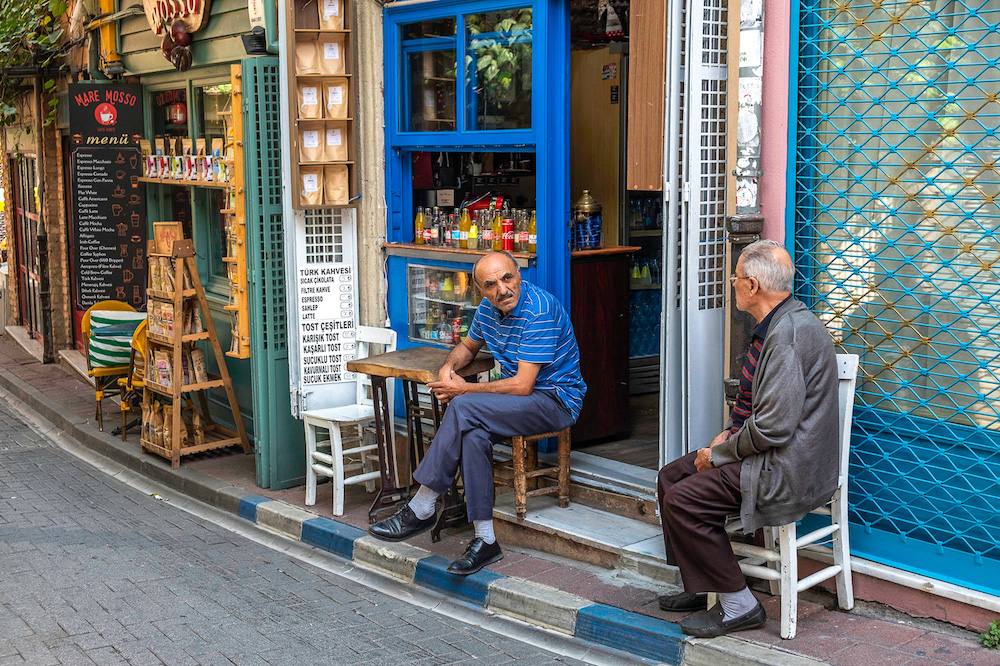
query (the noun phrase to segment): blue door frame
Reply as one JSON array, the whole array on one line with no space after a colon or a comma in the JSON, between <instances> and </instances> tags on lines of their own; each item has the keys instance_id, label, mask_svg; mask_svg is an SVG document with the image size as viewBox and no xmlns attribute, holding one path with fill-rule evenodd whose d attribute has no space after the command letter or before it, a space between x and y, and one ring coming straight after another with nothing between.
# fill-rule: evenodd
<instances>
[{"instance_id":1,"label":"blue door frame","mask_svg":"<svg viewBox=\"0 0 1000 666\"><path fill-rule=\"evenodd\" d=\"M786 244L797 264L796 295L824 319L844 351L861 355L850 472L850 549L860 557L998 596L1000 588L1000 421L987 411L1000 359L988 341L995 317L968 306L979 297L985 303L996 298L996 274L987 265L977 275L948 251L949 235L971 227L962 243L987 249L991 233L1000 230L1000 214L991 199L969 204L971 174L960 160L994 161L996 149L978 135L997 137L996 115L983 114L977 120L983 128L946 126L928 134L952 138L951 155L939 156L931 150L914 159L910 142L937 119L926 107L925 91L940 84L931 66L947 71L937 91L959 110L937 110L941 118L976 116L975 102L984 85L961 71L982 58L997 58L995 45L984 55L971 29L959 24L945 31L931 8L902 17L895 32L885 27L885 41L906 39L910 55L896 44L854 37L854 16L831 2L793 0L791 9ZM926 179L940 189L924 192L932 217L949 205L952 209L940 226L952 229L946 234L930 233L912 221L908 183L919 190ZM864 99L864 83L886 66L885 86L892 91L892 108L880 97ZM886 17L865 13L875 33L905 6L886 5ZM1000 30L996 15L982 18L985 32ZM977 364L994 379L974 378L968 367ZM890 67L879 59L888 52L899 59ZM954 400L954 410L937 410L941 400ZM907 73L919 71L926 84L906 79ZM884 329L880 334L864 326L865 317ZM941 330L954 335L954 343L940 343ZM865 290L877 291L881 302L872 304ZM884 353L894 338L900 341L893 355ZM865 277L869 285L849 282L855 274ZM852 188L860 182L870 189L867 196ZM978 11L958 2L958 13ZM907 383L933 387L919 393ZM851 111L865 122L851 124ZM948 331L951 316L958 333Z\"/></svg>"},{"instance_id":2,"label":"blue door frame","mask_svg":"<svg viewBox=\"0 0 1000 666\"><path fill-rule=\"evenodd\" d=\"M569 35L568 2L564 0L477 0L470 2L455 0L439 0L432 2L385 7L384 24L386 124L387 240L392 243L411 242L414 207L412 188L412 156L414 152L484 151L534 153L536 161L536 203L538 231L538 248L535 266L522 270L525 277L554 294L569 309L569 222L570 206L568 151L569 139ZM532 91L531 128L511 130L470 130L472 96L463 84L468 66L464 55L470 50L465 34L465 15L522 8L532 8ZM450 48L456 50L456 131L418 132L403 130L404 109L409 109L406 53ZM423 344L408 340L406 267L409 263L468 269L469 263L433 259L429 260L390 256L388 262L389 314L401 348ZM409 23L455 17L457 37L409 40L403 45L401 26Z\"/></svg>"}]
</instances>

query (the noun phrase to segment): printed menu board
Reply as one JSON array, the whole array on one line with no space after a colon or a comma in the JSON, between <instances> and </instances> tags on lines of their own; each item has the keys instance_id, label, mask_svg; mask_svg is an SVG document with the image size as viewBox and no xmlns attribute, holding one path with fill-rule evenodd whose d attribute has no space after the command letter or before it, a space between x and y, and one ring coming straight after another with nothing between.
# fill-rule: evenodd
<instances>
[{"instance_id":1,"label":"printed menu board","mask_svg":"<svg viewBox=\"0 0 1000 666\"><path fill-rule=\"evenodd\" d=\"M102 300L119 300L139 309L145 304L146 265L144 253L146 242L145 191L138 178L143 174L139 141L143 125L141 85L89 83L70 84L69 89L71 148L71 181L74 254L75 298L78 309L85 309Z\"/></svg>"},{"instance_id":2,"label":"printed menu board","mask_svg":"<svg viewBox=\"0 0 1000 666\"><path fill-rule=\"evenodd\" d=\"M326 384L354 380L356 374L346 370L346 364L357 357L354 293L354 283L351 266L347 264L330 264L319 267L300 268L298 283L300 316L302 381L304 385Z\"/></svg>"}]
</instances>

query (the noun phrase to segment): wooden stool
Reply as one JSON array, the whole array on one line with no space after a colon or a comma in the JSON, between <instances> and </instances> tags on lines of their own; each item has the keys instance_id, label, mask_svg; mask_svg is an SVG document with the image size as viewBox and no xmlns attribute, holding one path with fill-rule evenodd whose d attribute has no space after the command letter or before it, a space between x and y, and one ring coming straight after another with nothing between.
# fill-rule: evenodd
<instances>
[{"instance_id":1,"label":"wooden stool","mask_svg":"<svg viewBox=\"0 0 1000 666\"><path fill-rule=\"evenodd\" d=\"M524 518L526 514L526 502L528 497L558 493L560 508L567 508L569 504L570 484L570 428L557 432L551 432L525 436L516 436L510 439L512 450L512 459L509 464L503 461L494 461L494 485L514 488L515 507L518 518ZM558 465L538 469L537 442L550 437L558 437ZM537 479L542 476L557 479L557 485L538 488Z\"/></svg>"}]
</instances>

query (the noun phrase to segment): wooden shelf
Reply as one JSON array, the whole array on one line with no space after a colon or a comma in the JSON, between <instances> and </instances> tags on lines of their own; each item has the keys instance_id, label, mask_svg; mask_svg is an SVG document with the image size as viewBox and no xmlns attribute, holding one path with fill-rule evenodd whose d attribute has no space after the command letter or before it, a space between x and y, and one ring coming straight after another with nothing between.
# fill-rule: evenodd
<instances>
[{"instance_id":1,"label":"wooden shelf","mask_svg":"<svg viewBox=\"0 0 1000 666\"><path fill-rule=\"evenodd\" d=\"M235 214L237 210L233 209L225 208L218 211L222 214Z\"/></svg>"},{"instance_id":2,"label":"wooden shelf","mask_svg":"<svg viewBox=\"0 0 1000 666\"><path fill-rule=\"evenodd\" d=\"M209 381L194 384L182 385L180 389L181 394L186 393L224 387L225 383L223 379L217 378ZM150 381L146 381L144 387L158 394L169 397L173 397L174 389L172 386L166 386Z\"/></svg>"},{"instance_id":3,"label":"wooden shelf","mask_svg":"<svg viewBox=\"0 0 1000 666\"><path fill-rule=\"evenodd\" d=\"M148 340L161 345L172 346L175 342L173 337L156 334L151 332L147 332L147 336ZM180 342L185 343L209 339L209 335L207 331L203 331L205 332L183 335Z\"/></svg>"},{"instance_id":4,"label":"wooden shelf","mask_svg":"<svg viewBox=\"0 0 1000 666\"><path fill-rule=\"evenodd\" d=\"M298 123L309 123L346 122L350 122L355 119L352 117L348 117L346 118L299 118L295 121Z\"/></svg>"},{"instance_id":5,"label":"wooden shelf","mask_svg":"<svg viewBox=\"0 0 1000 666\"><path fill-rule=\"evenodd\" d=\"M317 74L295 74L296 78L301 79L319 79L352 78L352 74L330 74L321 73Z\"/></svg>"},{"instance_id":6,"label":"wooden shelf","mask_svg":"<svg viewBox=\"0 0 1000 666\"><path fill-rule=\"evenodd\" d=\"M181 456L189 455L205 451L228 447L242 444L242 439L238 436L229 436L224 433L217 434L213 432L206 431L205 436L205 441L201 444L190 444L185 446L181 446L179 450ZM147 439L141 437L140 442L142 449L155 453L169 459L172 454L170 449L162 445L154 443Z\"/></svg>"},{"instance_id":7,"label":"wooden shelf","mask_svg":"<svg viewBox=\"0 0 1000 666\"><path fill-rule=\"evenodd\" d=\"M139 182L165 185L188 186L204 187L224 189L229 189L232 185L226 182L207 181L199 180L165 179L161 178L138 177Z\"/></svg>"},{"instance_id":8,"label":"wooden shelf","mask_svg":"<svg viewBox=\"0 0 1000 666\"><path fill-rule=\"evenodd\" d=\"M151 297L155 300L173 302L175 297L175 292L147 289L147 297ZM182 298L192 298L197 295L197 291L194 289L187 289L182 291ZM165 255L149 255L152 256L167 256Z\"/></svg>"},{"instance_id":9,"label":"wooden shelf","mask_svg":"<svg viewBox=\"0 0 1000 666\"><path fill-rule=\"evenodd\" d=\"M238 258L236 257L231 257L227 256L222 258L223 263L238 263Z\"/></svg>"},{"instance_id":10,"label":"wooden shelf","mask_svg":"<svg viewBox=\"0 0 1000 666\"><path fill-rule=\"evenodd\" d=\"M490 252L486 250L456 248L425 245L419 245L411 243L383 243L383 246L388 254L433 260L464 260L473 262ZM517 252L510 252L520 267L527 267L535 264L537 255L533 253Z\"/></svg>"},{"instance_id":11,"label":"wooden shelf","mask_svg":"<svg viewBox=\"0 0 1000 666\"><path fill-rule=\"evenodd\" d=\"M333 161L311 162L298 162L299 166L315 166L338 165L352 165L356 162L348 160L349 161Z\"/></svg>"},{"instance_id":12,"label":"wooden shelf","mask_svg":"<svg viewBox=\"0 0 1000 666\"><path fill-rule=\"evenodd\" d=\"M303 33L307 34L310 33L314 34L318 33L343 34L349 34L353 31L349 29L324 29L302 28L297 28L293 30L296 33Z\"/></svg>"}]
</instances>

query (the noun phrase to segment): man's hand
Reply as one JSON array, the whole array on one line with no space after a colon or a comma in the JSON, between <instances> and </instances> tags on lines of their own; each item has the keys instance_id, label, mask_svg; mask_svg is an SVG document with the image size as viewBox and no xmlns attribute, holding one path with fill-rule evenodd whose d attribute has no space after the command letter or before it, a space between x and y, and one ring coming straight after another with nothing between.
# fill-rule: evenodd
<instances>
[{"instance_id":1,"label":"man's hand","mask_svg":"<svg viewBox=\"0 0 1000 666\"><path fill-rule=\"evenodd\" d=\"M438 382L444 382L448 381L452 377L453 371L453 367L445 363L439 370L438 378Z\"/></svg>"},{"instance_id":2,"label":"man's hand","mask_svg":"<svg viewBox=\"0 0 1000 666\"><path fill-rule=\"evenodd\" d=\"M448 376L440 379L436 382L430 382L427 385L432 392L441 402L446 403L457 396L467 392L467 382L460 376L448 369ZM441 374L444 374L444 367Z\"/></svg>"},{"instance_id":3,"label":"man's hand","mask_svg":"<svg viewBox=\"0 0 1000 666\"><path fill-rule=\"evenodd\" d=\"M700 471L706 471L712 469L711 458L711 448L703 448L698 450L696 458L694 463L697 470Z\"/></svg>"},{"instance_id":4,"label":"man's hand","mask_svg":"<svg viewBox=\"0 0 1000 666\"><path fill-rule=\"evenodd\" d=\"M708 447L710 449L725 442L728 438L730 434L728 429L719 433L710 443Z\"/></svg>"}]
</instances>

